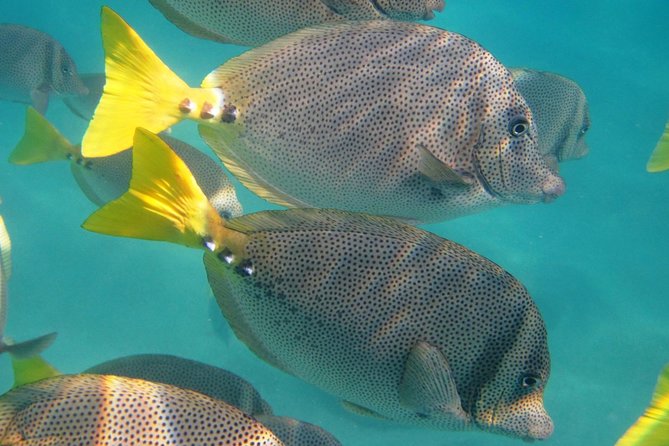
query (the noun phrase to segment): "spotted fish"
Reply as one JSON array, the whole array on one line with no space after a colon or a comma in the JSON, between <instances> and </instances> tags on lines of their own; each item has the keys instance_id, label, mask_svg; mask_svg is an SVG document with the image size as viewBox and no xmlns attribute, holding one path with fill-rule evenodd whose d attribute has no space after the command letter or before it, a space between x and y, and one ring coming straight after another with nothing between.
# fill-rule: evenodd
<instances>
[{"instance_id":1,"label":"spotted fish","mask_svg":"<svg viewBox=\"0 0 669 446\"><path fill-rule=\"evenodd\" d=\"M102 94L105 81L105 77L103 73L86 73L80 75L80 79L87 89L89 93L82 95L63 97L63 101L74 114L87 121L91 120L98 103Z\"/></svg>"},{"instance_id":2,"label":"spotted fish","mask_svg":"<svg viewBox=\"0 0 669 446\"><path fill-rule=\"evenodd\" d=\"M195 36L225 43L232 43L248 46L258 46L284 35L309 26L348 20L395 19L404 20L428 20L434 17L433 11L441 11L444 7L444 0L275 0L270 2L262 0L150 0L150 3L168 19L184 31Z\"/></svg>"},{"instance_id":3,"label":"spotted fish","mask_svg":"<svg viewBox=\"0 0 669 446\"><path fill-rule=\"evenodd\" d=\"M159 132L187 117L199 121L201 134L232 173L259 196L285 206L335 208L392 216L419 222L440 221L508 203L548 202L564 193L564 182L546 164L537 149L537 134L530 110L515 88L511 75L492 55L464 36L415 23L378 21L338 25L299 31L229 61L210 74L199 88L190 88L169 70L121 18L106 7L102 14L107 80L103 96L81 145L85 157L106 156L130 145L136 126Z\"/></svg>"},{"instance_id":4,"label":"spotted fish","mask_svg":"<svg viewBox=\"0 0 669 446\"><path fill-rule=\"evenodd\" d=\"M625 433L614 446L664 446L669 445L669 364L667 364L660 373L655 391L650 405L645 412Z\"/></svg>"},{"instance_id":5,"label":"spotted fish","mask_svg":"<svg viewBox=\"0 0 669 446\"><path fill-rule=\"evenodd\" d=\"M668 170L669 168L669 120L665 125L664 132L661 136L646 166L648 172L653 173Z\"/></svg>"},{"instance_id":6,"label":"spotted fish","mask_svg":"<svg viewBox=\"0 0 669 446\"><path fill-rule=\"evenodd\" d=\"M61 44L47 34L31 28L14 24L0 24L0 99L32 104L40 113L44 113L47 107L50 92L62 95L69 95L86 94L87 90L79 78L75 64Z\"/></svg>"},{"instance_id":7,"label":"spotted fish","mask_svg":"<svg viewBox=\"0 0 669 446\"><path fill-rule=\"evenodd\" d=\"M95 204L100 206L118 197L127 190L131 175L132 159L131 151L127 150L108 157L100 158L84 158L79 147L73 145L41 115L29 107L26 113L25 133L11 154L9 160L15 164L30 164L55 160L69 160L72 174L87 198ZM237 198L234 187L221 167L213 160L195 148L184 142L162 133L161 138L168 143L189 166L195 174L199 183L219 213L227 217L243 215L242 207Z\"/></svg>"},{"instance_id":8,"label":"spotted fish","mask_svg":"<svg viewBox=\"0 0 669 446\"><path fill-rule=\"evenodd\" d=\"M0 444L41 446L54 445L92 445L101 446L162 444L204 446L208 445L253 446L284 445L281 441L260 423L231 405L196 392L158 383L115 376L83 374L79 375L62 375L17 388L0 397Z\"/></svg>"},{"instance_id":9,"label":"spotted fish","mask_svg":"<svg viewBox=\"0 0 669 446\"><path fill-rule=\"evenodd\" d=\"M558 162L585 157L589 151L585 138L590 126L590 117L587 99L583 91L577 83L558 74L533 70L524 68L515 68L511 71L518 89L528 103L537 126L539 151L544 155L548 164L552 166L557 171Z\"/></svg>"},{"instance_id":10,"label":"spotted fish","mask_svg":"<svg viewBox=\"0 0 669 446\"><path fill-rule=\"evenodd\" d=\"M83 225L84 229L119 236L170 241L205 250L204 261L211 289L237 337L266 362L339 396L355 411L420 426L445 429L481 429L529 439L549 438L554 425L543 407L543 390L549 376L550 362L544 323L526 288L499 266L458 244L394 219L335 210L301 209L261 212L228 220L221 219L211 207L183 163L159 138L143 129L137 129L133 153L133 175L129 192L94 213Z\"/></svg>"},{"instance_id":11,"label":"spotted fish","mask_svg":"<svg viewBox=\"0 0 669 446\"><path fill-rule=\"evenodd\" d=\"M87 369L85 373L122 376L167 384L182 388L193 390L223 401L236 407L246 414L253 415L272 414L271 406L265 402L257 391L250 383L238 376L223 369L196 361L169 355L148 354L125 357L111 360Z\"/></svg>"},{"instance_id":12,"label":"spotted fish","mask_svg":"<svg viewBox=\"0 0 669 446\"><path fill-rule=\"evenodd\" d=\"M85 373L122 376L167 384L182 388L193 390L223 401L236 407L245 413L251 415L272 431L287 446L336 446L341 445L331 434L318 426L291 418L272 415L271 407L265 402L257 391L249 382L226 370L196 361L169 355L146 354L125 357L105 362L88 369Z\"/></svg>"},{"instance_id":13,"label":"spotted fish","mask_svg":"<svg viewBox=\"0 0 669 446\"><path fill-rule=\"evenodd\" d=\"M11 273L11 241L3 219L0 215L0 353L9 352L13 357L22 359L29 358L38 354L49 346L55 339L57 333L51 333L26 341L15 343L9 338L5 337L5 329L7 320L8 300L8 291L7 286Z\"/></svg>"}]
</instances>

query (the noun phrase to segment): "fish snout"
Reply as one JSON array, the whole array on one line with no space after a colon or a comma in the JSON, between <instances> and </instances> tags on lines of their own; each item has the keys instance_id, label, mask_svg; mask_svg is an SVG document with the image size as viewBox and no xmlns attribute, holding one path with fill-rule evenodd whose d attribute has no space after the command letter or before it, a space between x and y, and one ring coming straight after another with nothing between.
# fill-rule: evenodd
<instances>
[{"instance_id":1,"label":"fish snout","mask_svg":"<svg viewBox=\"0 0 669 446\"><path fill-rule=\"evenodd\" d=\"M553 201L565 193L566 187L564 180L559 176L552 173L543 184L542 189L543 194L542 201L545 203L549 203Z\"/></svg>"},{"instance_id":2,"label":"fish snout","mask_svg":"<svg viewBox=\"0 0 669 446\"><path fill-rule=\"evenodd\" d=\"M549 438L552 434L554 430L554 425L550 417L547 414L529 426L527 436L527 440L531 441L536 440L545 440Z\"/></svg>"}]
</instances>

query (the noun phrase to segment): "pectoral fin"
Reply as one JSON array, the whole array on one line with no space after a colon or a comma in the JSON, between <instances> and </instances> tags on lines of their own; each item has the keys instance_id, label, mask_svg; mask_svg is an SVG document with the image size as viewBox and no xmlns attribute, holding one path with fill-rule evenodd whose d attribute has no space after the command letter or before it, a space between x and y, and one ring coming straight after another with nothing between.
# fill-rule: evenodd
<instances>
[{"instance_id":1,"label":"pectoral fin","mask_svg":"<svg viewBox=\"0 0 669 446\"><path fill-rule=\"evenodd\" d=\"M466 186L471 184L471 180L469 178L462 176L436 157L425 145L420 144L417 148L419 155L419 159L418 170L427 178L436 183L448 183Z\"/></svg>"},{"instance_id":2,"label":"pectoral fin","mask_svg":"<svg viewBox=\"0 0 669 446\"><path fill-rule=\"evenodd\" d=\"M400 402L404 406L421 414L429 415L435 412L445 412L464 422L470 418L463 410L460 397L450 368L446 359L439 349L425 342L419 342L413 347L408 356L399 389Z\"/></svg>"}]
</instances>

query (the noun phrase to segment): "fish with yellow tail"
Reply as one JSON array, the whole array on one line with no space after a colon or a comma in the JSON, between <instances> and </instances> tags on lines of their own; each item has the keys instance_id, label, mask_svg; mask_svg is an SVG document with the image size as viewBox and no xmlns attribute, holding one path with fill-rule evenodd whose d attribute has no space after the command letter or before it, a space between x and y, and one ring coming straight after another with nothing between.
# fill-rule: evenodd
<instances>
[{"instance_id":1,"label":"fish with yellow tail","mask_svg":"<svg viewBox=\"0 0 669 446\"><path fill-rule=\"evenodd\" d=\"M8 283L11 273L11 240L2 217L0 215L0 353L8 353L12 356L18 358L28 358L38 354L49 346L55 339L57 333L51 333L26 341L15 343L10 339L5 336L5 329L7 320L8 308Z\"/></svg>"},{"instance_id":2,"label":"fish with yellow tail","mask_svg":"<svg viewBox=\"0 0 669 446\"><path fill-rule=\"evenodd\" d=\"M266 211L226 220L221 218L210 205L182 161L154 134L139 128L134 139L133 174L128 192L91 215L83 225L85 229L111 235L172 242L205 250L204 261L209 283L223 313L238 338L264 361L338 396L352 411L429 428L460 430L475 428L527 439L546 439L552 434L553 424L543 405L543 392L551 371L545 326L536 306L524 286L497 265L462 246L395 219L336 210L297 209Z\"/></svg>"},{"instance_id":3,"label":"fish with yellow tail","mask_svg":"<svg viewBox=\"0 0 669 446\"><path fill-rule=\"evenodd\" d=\"M334 208L397 217L414 222L440 221L511 203L551 202L565 191L564 181L548 167L538 150L536 128L530 111L507 69L476 43L458 34L415 23L384 21L345 23L300 30L228 61L205 78L201 88L192 88L171 71L121 18L106 7L101 14L107 80L102 98L81 145L86 157L107 156L130 145L136 126L158 133L186 118L198 121L201 136L237 178L258 195L274 203L292 207Z\"/></svg>"},{"instance_id":4,"label":"fish with yellow tail","mask_svg":"<svg viewBox=\"0 0 669 446\"><path fill-rule=\"evenodd\" d=\"M211 446L223 444L233 446L283 446L282 442L268 429L253 418L227 403L190 390L142 380L108 375L81 374L58 376L16 388L0 397L0 444L45 446L50 445L86 445L95 446L163 444Z\"/></svg>"},{"instance_id":5,"label":"fish with yellow tail","mask_svg":"<svg viewBox=\"0 0 669 446\"><path fill-rule=\"evenodd\" d=\"M151 4L169 20L184 31L194 36L221 42L250 46L257 46L268 42L286 34L311 26L348 20L395 19L402 20L428 20L434 17L434 11L442 11L445 5L444 0L278 0L269 2L265 0L150 0Z\"/></svg>"},{"instance_id":6,"label":"fish with yellow tail","mask_svg":"<svg viewBox=\"0 0 669 446\"><path fill-rule=\"evenodd\" d=\"M614 446L664 446L669 445L669 364L667 364L660 373L655 391L650 405L645 412L626 432Z\"/></svg>"},{"instance_id":7,"label":"fish with yellow tail","mask_svg":"<svg viewBox=\"0 0 669 446\"><path fill-rule=\"evenodd\" d=\"M69 160L71 171L77 183L88 199L96 205L101 206L127 191L131 175L132 157L130 149L108 157L98 158L86 158L82 156L80 147L72 144L38 112L29 107L26 112L25 133L9 157L11 163L22 165L61 160ZM178 139L163 134L159 136L184 160L196 177L199 184L216 210L223 216L230 217L242 215L242 207L237 198L235 189L222 168L213 160L197 149Z\"/></svg>"},{"instance_id":8,"label":"fish with yellow tail","mask_svg":"<svg viewBox=\"0 0 669 446\"><path fill-rule=\"evenodd\" d=\"M647 164L647 171L653 173L664 171L669 169L669 120L665 125L664 131L659 140Z\"/></svg>"}]
</instances>

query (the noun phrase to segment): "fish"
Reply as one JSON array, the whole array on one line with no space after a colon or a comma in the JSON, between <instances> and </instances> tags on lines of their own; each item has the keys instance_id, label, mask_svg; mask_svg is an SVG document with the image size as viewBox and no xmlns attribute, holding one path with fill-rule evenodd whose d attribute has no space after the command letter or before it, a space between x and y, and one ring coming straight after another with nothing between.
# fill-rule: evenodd
<instances>
[{"instance_id":1,"label":"fish","mask_svg":"<svg viewBox=\"0 0 669 446\"><path fill-rule=\"evenodd\" d=\"M667 364L660 373L656 387L650 405L643 414L639 418L625 433L616 443L615 446L665 446L669 444L669 364Z\"/></svg>"},{"instance_id":2,"label":"fish","mask_svg":"<svg viewBox=\"0 0 669 446\"><path fill-rule=\"evenodd\" d=\"M654 173L664 171L669 169L669 120L665 125L664 132L661 136L646 166L648 172Z\"/></svg>"},{"instance_id":3,"label":"fish","mask_svg":"<svg viewBox=\"0 0 669 446\"><path fill-rule=\"evenodd\" d=\"M103 95L82 142L82 153L88 157L107 156L130 145L136 126L156 133L186 118L198 121L200 134L228 168L247 188L266 200L289 207L333 208L389 216L419 223L441 221L509 203L551 202L565 192L564 180L548 167L537 148L536 128L529 108L516 88L508 70L478 44L460 35L417 23L381 21L356 22L301 30L230 60L208 75L200 88L190 88L164 65L126 22L106 6L101 15L107 79Z\"/></svg>"},{"instance_id":4,"label":"fish","mask_svg":"<svg viewBox=\"0 0 669 446\"><path fill-rule=\"evenodd\" d=\"M586 134L590 128L591 124L588 102L584 92L577 83L565 77L555 73L534 70L526 68L512 68L510 70L514 78L516 86L530 107L537 126L539 151L546 159L547 163L557 172L559 162L581 158L587 155L589 150L586 140Z\"/></svg>"},{"instance_id":5,"label":"fish","mask_svg":"<svg viewBox=\"0 0 669 446\"><path fill-rule=\"evenodd\" d=\"M190 389L235 406L246 414L255 416L264 414L272 415L272 410L270 406L250 383L237 375L226 370L203 363L171 355L153 354L143 354L119 358L96 365L83 372L93 374L123 376L172 385L181 388Z\"/></svg>"},{"instance_id":6,"label":"fish","mask_svg":"<svg viewBox=\"0 0 669 446\"><path fill-rule=\"evenodd\" d=\"M127 190L131 174L132 158L131 151L127 150L108 157L98 158L87 158L82 156L80 146L71 143L45 118L34 109L27 107L24 134L10 155L9 160L12 164L24 165L57 160L69 161L72 174L85 196L93 203L100 206L118 197ZM235 188L219 164L196 148L176 138L161 133L161 138L168 143L189 166L195 174L199 183L219 213L227 217L243 215L243 208L237 198Z\"/></svg>"},{"instance_id":7,"label":"fish","mask_svg":"<svg viewBox=\"0 0 669 446\"><path fill-rule=\"evenodd\" d=\"M339 441L331 434L318 426L292 418L274 415L270 406L250 383L237 375L223 369L199 362L171 355L155 354L143 354L119 358L96 365L83 372L88 374L111 375L121 376L172 385L176 387L193 390L216 399L221 400L236 407L245 413L252 416L270 430L287 446L340 446Z\"/></svg>"},{"instance_id":8,"label":"fish","mask_svg":"<svg viewBox=\"0 0 669 446\"><path fill-rule=\"evenodd\" d=\"M87 94L87 89L79 77L75 63L61 44L49 35L38 30L17 24L0 24L0 99L31 104L41 113L45 112L48 106L49 95L53 93L60 95L76 95Z\"/></svg>"},{"instance_id":9,"label":"fish","mask_svg":"<svg viewBox=\"0 0 669 446\"><path fill-rule=\"evenodd\" d=\"M501 267L463 246L395 219L347 211L308 208L258 212L227 220L222 218L211 208L183 162L155 135L142 128L136 130L133 154L133 176L127 193L93 213L81 226L86 230L114 236L166 241L204 250L204 264L210 286L235 335L262 360L342 399L350 410L407 424L433 428L459 430L475 428L530 440L548 438L553 430L553 422L543 406L543 394L551 369L545 324L538 309L525 287Z\"/></svg>"},{"instance_id":10,"label":"fish","mask_svg":"<svg viewBox=\"0 0 669 446\"><path fill-rule=\"evenodd\" d=\"M80 75L80 79L87 89L89 93L75 96L65 96L62 99L66 106L76 115L86 121L90 121L92 117L102 94L105 82L105 78L104 73L85 73Z\"/></svg>"},{"instance_id":11,"label":"fish","mask_svg":"<svg viewBox=\"0 0 669 446\"><path fill-rule=\"evenodd\" d=\"M341 443L331 434L322 428L313 424L297 420L293 418L273 415L259 415L255 418L269 429L287 446L341 446Z\"/></svg>"},{"instance_id":12,"label":"fish","mask_svg":"<svg viewBox=\"0 0 669 446\"><path fill-rule=\"evenodd\" d=\"M29 358L40 353L51 345L57 336L55 332L49 333L30 340L17 343L5 336L5 329L7 321L8 311L8 281L11 275L12 270L11 253L11 240L2 216L0 216L0 354L7 352L13 357L24 359Z\"/></svg>"},{"instance_id":13,"label":"fish","mask_svg":"<svg viewBox=\"0 0 669 446\"><path fill-rule=\"evenodd\" d=\"M314 25L352 20L392 19L403 20L428 20L434 17L434 11L443 11L445 4L444 0L278 0L271 2L260 0L150 0L151 4L169 20L185 32L194 36L215 41L253 47L264 44L284 35Z\"/></svg>"},{"instance_id":14,"label":"fish","mask_svg":"<svg viewBox=\"0 0 669 446\"><path fill-rule=\"evenodd\" d=\"M58 376L16 388L0 397L0 444L30 445L126 445L165 444L185 445L282 446L282 442L264 426L235 407L197 392L159 383L110 375L79 374Z\"/></svg>"}]
</instances>

